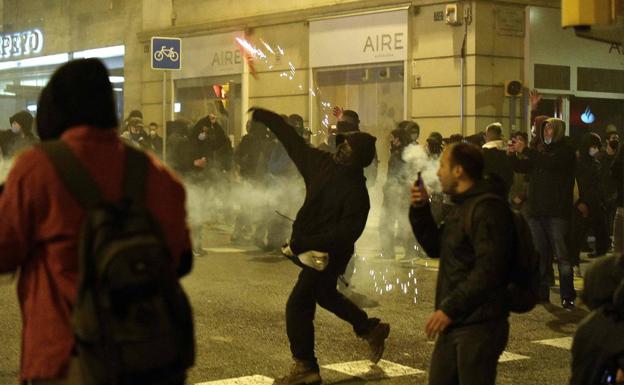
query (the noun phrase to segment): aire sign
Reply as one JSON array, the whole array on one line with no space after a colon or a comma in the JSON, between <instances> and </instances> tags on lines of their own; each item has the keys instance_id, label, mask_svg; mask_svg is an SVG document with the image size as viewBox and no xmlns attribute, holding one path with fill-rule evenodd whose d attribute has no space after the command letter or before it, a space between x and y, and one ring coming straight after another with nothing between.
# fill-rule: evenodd
<instances>
[{"instance_id":1,"label":"aire sign","mask_svg":"<svg viewBox=\"0 0 624 385\"><path fill-rule=\"evenodd\" d=\"M27 30L27 31L4 34L0 34L0 59L7 59L29 56L41 53L44 41L43 33L38 29Z\"/></svg>"},{"instance_id":2,"label":"aire sign","mask_svg":"<svg viewBox=\"0 0 624 385\"><path fill-rule=\"evenodd\" d=\"M407 57L408 27L408 10L398 10L377 13L319 20L310 22L310 63L313 68L357 64L397 61L404 61Z\"/></svg>"},{"instance_id":3,"label":"aire sign","mask_svg":"<svg viewBox=\"0 0 624 385\"><path fill-rule=\"evenodd\" d=\"M236 44L235 38L245 36L242 30L229 33L192 37L183 39L185 54L185 63L181 70L173 74L174 78L179 79L195 78L200 77L230 75L243 73L244 61L240 50Z\"/></svg>"}]
</instances>

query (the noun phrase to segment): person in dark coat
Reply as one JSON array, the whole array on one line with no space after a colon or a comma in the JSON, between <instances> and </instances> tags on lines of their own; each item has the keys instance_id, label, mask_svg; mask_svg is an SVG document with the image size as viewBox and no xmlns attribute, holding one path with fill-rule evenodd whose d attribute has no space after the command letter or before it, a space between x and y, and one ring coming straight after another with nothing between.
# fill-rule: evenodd
<instances>
[{"instance_id":1,"label":"person in dark coat","mask_svg":"<svg viewBox=\"0 0 624 385\"><path fill-rule=\"evenodd\" d=\"M573 259L578 260L582 243L590 231L595 237L595 250L589 257L605 256L609 247L609 239L605 195L600 163L596 158L601 146L601 139L596 133L586 133L582 138L578 153L575 175L579 193L579 197L575 204L576 209L572 215L572 224L570 240L571 248L570 254Z\"/></svg>"},{"instance_id":2,"label":"person in dark coat","mask_svg":"<svg viewBox=\"0 0 624 385\"><path fill-rule=\"evenodd\" d=\"M233 151L231 142L220 125L216 122L216 118L213 114L199 120L192 129L189 138L194 148L194 166L199 170L203 170L207 171L217 178L223 174L231 170L232 166Z\"/></svg>"},{"instance_id":3,"label":"person in dark coat","mask_svg":"<svg viewBox=\"0 0 624 385\"><path fill-rule=\"evenodd\" d=\"M567 239L569 220L573 206L574 174L576 159L575 151L567 142L565 136L565 122L559 119L551 118L544 120L536 118L536 136L531 148L526 148L522 141L517 141L509 147L510 159L515 171L529 175L528 208L528 220L536 250L540 257L540 302L549 302L551 284L554 278L552 274L553 251L558 260L561 303L565 309L570 310L575 307L576 292L573 283L573 261L568 250Z\"/></svg>"},{"instance_id":4,"label":"person in dark coat","mask_svg":"<svg viewBox=\"0 0 624 385\"><path fill-rule=\"evenodd\" d=\"M624 249L614 250L614 255L598 259L588 269L585 275L582 297L583 301L591 311L580 323L575 334L572 346L572 373L570 385L602 384L613 383L619 384L624 383L624 330ZM612 377L612 382L605 382L607 376ZM624 233L614 236L624 237ZM619 245L624 245L620 238Z\"/></svg>"},{"instance_id":5,"label":"person in dark coat","mask_svg":"<svg viewBox=\"0 0 624 385\"><path fill-rule=\"evenodd\" d=\"M265 196L256 192L267 190L269 181L269 162L274 145L270 137L267 127L260 122L249 120L247 124L247 134L243 136L235 152L234 159L242 185L242 191L250 192L257 196L253 201L242 199L240 208L237 214L233 232L230 239L234 243L240 243L253 238L254 243L261 248L265 248L266 218L272 215L267 208Z\"/></svg>"},{"instance_id":6,"label":"person in dark coat","mask_svg":"<svg viewBox=\"0 0 624 385\"><path fill-rule=\"evenodd\" d=\"M367 341L371 350L370 360L375 363L379 361L384 349L384 342L389 333L389 325L369 316L336 290L338 277L343 273L354 251L354 244L365 228L370 205L363 169L373 161L375 154L375 138L368 134L357 132L337 137L337 152L333 154L310 147L282 117L267 110L253 109L253 120L262 122L272 131L283 145L304 179L306 187L305 201L296 216L289 245L284 247L284 255L297 256L308 251L317 251L329 254L329 263L322 272L309 267L303 267L287 303L286 312L286 326L292 354L295 363L290 374L275 383L290 385L320 383L319 367L314 351L314 312L317 304L335 314L352 325L356 334Z\"/></svg>"},{"instance_id":7,"label":"person in dark coat","mask_svg":"<svg viewBox=\"0 0 624 385\"><path fill-rule=\"evenodd\" d=\"M484 160L479 148L471 144L460 143L449 145L443 152L438 173L443 192L450 195L454 204L440 228L432 216L428 193L424 187L413 186L409 218L416 238L429 257L441 259L435 297L435 311L430 317L426 326L426 332L429 338L438 337L431 360L429 385L495 385L497 362L507 343L509 334L509 313L505 288L508 284L512 262L512 250L516 241L512 228L514 224L511 210L504 199L494 197L473 203L485 194L492 194L489 183L483 179ZM472 213L472 218L467 218L472 204L476 204Z\"/></svg>"},{"instance_id":8,"label":"person in dark coat","mask_svg":"<svg viewBox=\"0 0 624 385\"><path fill-rule=\"evenodd\" d=\"M504 181L505 185L506 195L508 195L512 185L513 184L514 172L510 162L507 156L507 143L504 142L502 134L502 127L501 123L496 122L487 126L486 131L486 143L482 146L483 150L485 165L484 174L496 174Z\"/></svg>"},{"instance_id":9,"label":"person in dark coat","mask_svg":"<svg viewBox=\"0 0 624 385\"><path fill-rule=\"evenodd\" d=\"M528 198L528 194L529 178L524 174L514 173L514 179L509 194L510 204L513 210L521 214L524 218L528 218L528 206L527 202ZM512 141L522 141L525 148L529 142L527 133L523 132L517 132L512 135Z\"/></svg>"},{"instance_id":10,"label":"person in dark coat","mask_svg":"<svg viewBox=\"0 0 624 385\"><path fill-rule=\"evenodd\" d=\"M23 150L33 145L37 142L37 139L33 132L33 117L28 111L24 110L18 112L9 118L10 126L10 130L4 131L0 131L0 155L5 159L10 159Z\"/></svg>"}]
</instances>

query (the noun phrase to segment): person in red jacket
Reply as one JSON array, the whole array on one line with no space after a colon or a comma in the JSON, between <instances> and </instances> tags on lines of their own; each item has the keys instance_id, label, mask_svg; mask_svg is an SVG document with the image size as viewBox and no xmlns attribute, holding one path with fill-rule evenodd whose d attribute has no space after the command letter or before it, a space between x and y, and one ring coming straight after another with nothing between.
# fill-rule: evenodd
<instances>
[{"instance_id":1,"label":"person in red jacket","mask_svg":"<svg viewBox=\"0 0 624 385\"><path fill-rule=\"evenodd\" d=\"M0 202L0 273L19 270L18 294L22 315L22 349L20 379L23 384L82 384L79 367L75 358L74 339L70 322L78 284L78 246L80 229L86 213L70 194L56 173L52 163L40 147L33 147L19 156L8 176ZM123 175L127 150L118 135L114 96L106 68L98 59L85 59L68 63L57 70L42 92L38 107L38 133L42 140L60 139L66 143L93 177L107 201L116 202L121 200ZM179 180L157 160L150 156L146 187L146 205L160 225L179 275L190 272L192 255L185 209L185 191Z\"/></svg>"}]
</instances>

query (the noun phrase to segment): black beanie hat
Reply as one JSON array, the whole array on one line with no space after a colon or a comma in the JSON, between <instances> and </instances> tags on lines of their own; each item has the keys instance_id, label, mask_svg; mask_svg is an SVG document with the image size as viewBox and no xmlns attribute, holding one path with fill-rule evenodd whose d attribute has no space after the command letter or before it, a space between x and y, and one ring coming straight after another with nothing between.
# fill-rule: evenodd
<instances>
[{"instance_id":1,"label":"black beanie hat","mask_svg":"<svg viewBox=\"0 0 624 385\"><path fill-rule=\"evenodd\" d=\"M32 129L33 117L28 111L22 110L13 115L9 119L11 126L15 121L21 126L22 132L26 133L30 133Z\"/></svg>"},{"instance_id":2,"label":"black beanie hat","mask_svg":"<svg viewBox=\"0 0 624 385\"><path fill-rule=\"evenodd\" d=\"M354 164L363 168L368 167L372 162L376 155L376 150L375 146L376 138L368 133L360 132L356 132L344 135L345 140L348 142L353 151Z\"/></svg>"},{"instance_id":3,"label":"black beanie hat","mask_svg":"<svg viewBox=\"0 0 624 385\"><path fill-rule=\"evenodd\" d=\"M49 140L59 138L66 129L79 125L86 125L101 129L112 129L117 127L116 105L107 69L99 59L81 59L69 62L59 68L54 74L40 95L37 114L37 130L41 140Z\"/></svg>"}]
</instances>

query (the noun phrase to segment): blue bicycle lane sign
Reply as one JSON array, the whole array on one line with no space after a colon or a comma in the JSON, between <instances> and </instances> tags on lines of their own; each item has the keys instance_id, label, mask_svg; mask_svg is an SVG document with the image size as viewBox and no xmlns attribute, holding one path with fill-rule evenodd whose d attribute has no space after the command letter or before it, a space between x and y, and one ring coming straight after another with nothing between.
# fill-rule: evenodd
<instances>
[{"instance_id":1,"label":"blue bicycle lane sign","mask_svg":"<svg viewBox=\"0 0 624 385\"><path fill-rule=\"evenodd\" d=\"M159 70L180 70L182 63L182 51L181 53L182 44L180 38L156 37L151 37L151 68Z\"/></svg>"}]
</instances>

